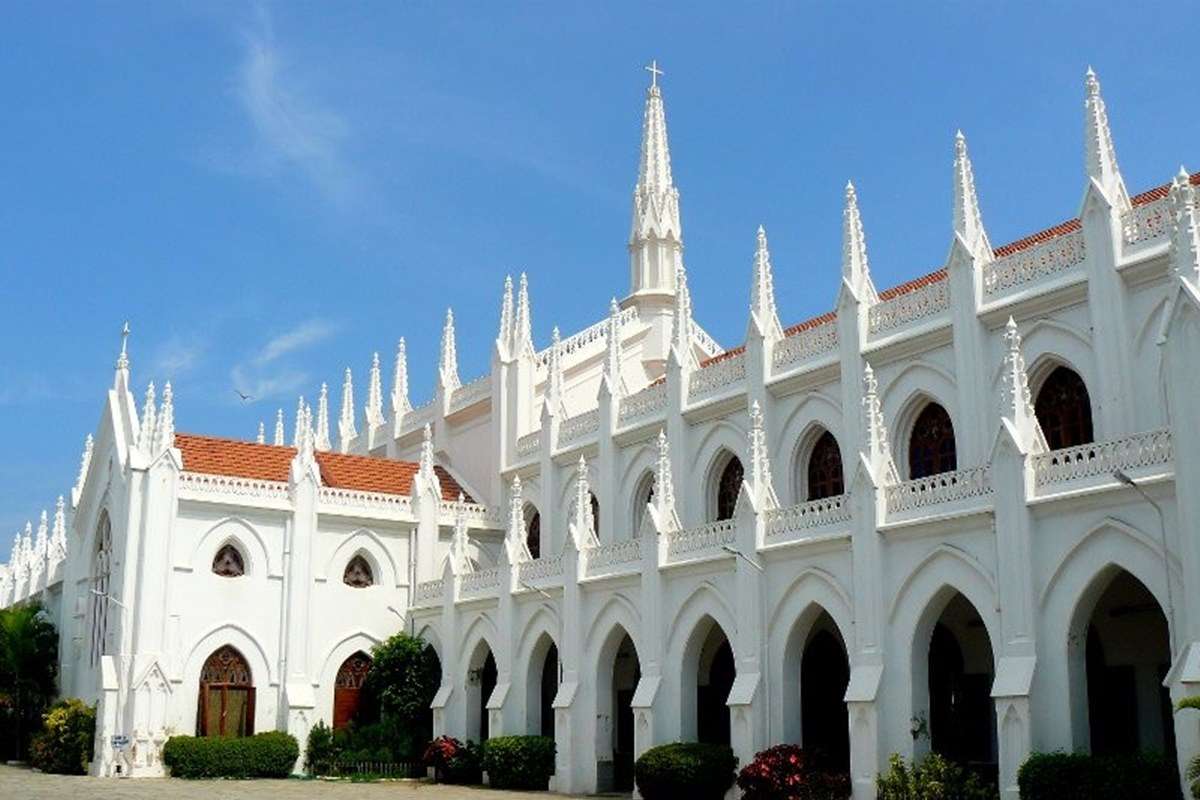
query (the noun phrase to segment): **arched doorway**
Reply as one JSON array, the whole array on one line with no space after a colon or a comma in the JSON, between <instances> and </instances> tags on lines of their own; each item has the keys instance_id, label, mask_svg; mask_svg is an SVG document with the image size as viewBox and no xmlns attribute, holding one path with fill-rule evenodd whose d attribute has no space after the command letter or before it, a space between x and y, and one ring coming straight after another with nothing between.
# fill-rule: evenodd
<instances>
[{"instance_id":1,"label":"arched doorway","mask_svg":"<svg viewBox=\"0 0 1200 800\"><path fill-rule=\"evenodd\" d=\"M829 765L845 771L849 770L850 747L848 710L844 699L850 676L849 664L845 646L840 633L829 614L823 611L809 634L801 660L800 679L802 746L807 752L823 754Z\"/></svg>"},{"instance_id":2,"label":"arched doorway","mask_svg":"<svg viewBox=\"0 0 1200 800\"><path fill-rule=\"evenodd\" d=\"M337 730L345 727L358 716L362 698L362 688L371 667L372 660L366 653L359 651L348 657L342 664L336 676L334 688L333 719L332 728Z\"/></svg>"},{"instance_id":3,"label":"arched doorway","mask_svg":"<svg viewBox=\"0 0 1200 800\"><path fill-rule=\"evenodd\" d=\"M556 645L551 644L546 654L542 664L540 684L540 724L539 731L540 735L553 738L555 734L555 718L553 704L559 685L559 659Z\"/></svg>"},{"instance_id":4,"label":"arched doorway","mask_svg":"<svg viewBox=\"0 0 1200 800\"><path fill-rule=\"evenodd\" d=\"M727 702L736 674L735 659L728 639L721 627L710 617L706 616L696 627L685 649L682 667L683 677L681 702L683 714L682 739L709 743L730 744L730 720ZM688 704L689 695L693 702Z\"/></svg>"},{"instance_id":5,"label":"arched doorway","mask_svg":"<svg viewBox=\"0 0 1200 800\"><path fill-rule=\"evenodd\" d=\"M633 772L635 747L634 734L634 716L632 706L633 697L641 677L639 658L632 639L626 633L621 639L613 658L611 684L612 689L609 708L613 722L611 743L613 759L612 786L613 791L630 791L633 787Z\"/></svg>"},{"instance_id":6,"label":"arched doorway","mask_svg":"<svg viewBox=\"0 0 1200 800\"><path fill-rule=\"evenodd\" d=\"M949 759L986 775L993 774L998 762L995 713L991 692L994 676L993 652L985 624L974 606L960 593L954 592L931 628L923 651L927 660L926 683L928 703L925 715L931 749Z\"/></svg>"},{"instance_id":7,"label":"arched doorway","mask_svg":"<svg viewBox=\"0 0 1200 800\"><path fill-rule=\"evenodd\" d=\"M489 650L479 672L478 678L479 684L479 742L486 741L490 735L490 722L487 704L496 686L498 672L493 654Z\"/></svg>"},{"instance_id":8,"label":"arched doorway","mask_svg":"<svg viewBox=\"0 0 1200 800\"><path fill-rule=\"evenodd\" d=\"M250 736L254 731L255 690L251 671L247 661L238 650L228 644L214 651L205 662L201 671L198 695L197 736Z\"/></svg>"},{"instance_id":9,"label":"arched doorway","mask_svg":"<svg viewBox=\"0 0 1200 800\"><path fill-rule=\"evenodd\" d=\"M1087 621L1085 650L1088 726L1091 752L1097 754L1126 754L1141 750L1163 752L1172 762L1175 758L1175 742L1170 697L1162 682L1170 666L1170 648L1167 620L1155 598L1145 586L1126 570L1115 572L1099 596Z\"/></svg>"}]
</instances>

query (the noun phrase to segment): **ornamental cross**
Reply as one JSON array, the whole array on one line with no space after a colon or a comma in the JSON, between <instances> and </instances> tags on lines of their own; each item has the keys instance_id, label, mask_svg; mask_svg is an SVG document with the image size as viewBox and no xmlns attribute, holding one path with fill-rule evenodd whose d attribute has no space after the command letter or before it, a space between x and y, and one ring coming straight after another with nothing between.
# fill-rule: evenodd
<instances>
[{"instance_id":1,"label":"ornamental cross","mask_svg":"<svg viewBox=\"0 0 1200 800\"><path fill-rule=\"evenodd\" d=\"M657 78L665 73L657 67L657 60L652 60L651 64L643 68L652 74L652 88L657 87Z\"/></svg>"}]
</instances>

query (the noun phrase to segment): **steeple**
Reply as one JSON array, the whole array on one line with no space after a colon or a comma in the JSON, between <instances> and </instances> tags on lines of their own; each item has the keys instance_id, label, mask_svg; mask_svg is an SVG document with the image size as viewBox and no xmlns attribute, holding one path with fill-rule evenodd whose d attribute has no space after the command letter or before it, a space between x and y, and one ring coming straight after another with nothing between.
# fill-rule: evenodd
<instances>
[{"instance_id":1,"label":"steeple","mask_svg":"<svg viewBox=\"0 0 1200 800\"><path fill-rule=\"evenodd\" d=\"M967 150L966 140L961 131L957 131L955 139L954 181L954 200L953 219L954 233L962 238L967 247L981 264L992 260L993 252L984 227L976 193L972 166Z\"/></svg>"},{"instance_id":2,"label":"steeple","mask_svg":"<svg viewBox=\"0 0 1200 800\"><path fill-rule=\"evenodd\" d=\"M631 295L672 293L677 263L681 263L682 239L678 191L673 184L662 91L656 80L662 73L655 62L651 65L652 83L646 93L638 177L633 197L633 211L629 248L631 259Z\"/></svg>"},{"instance_id":3,"label":"steeple","mask_svg":"<svg viewBox=\"0 0 1200 800\"><path fill-rule=\"evenodd\" d=\"M285 446L285 440L284 415L282 408L278 408L277 413L274 431L273 444L276 446Z\"/></svg>"},{"instance_id":4,"label":"steeple","mask_svg":"<svg viewBox=\"0 0 1200 800\"><path fill-rule=\"evenodd\" d=\"M374 352L369 377L368 394L365 409L366 428L370 431L384 423L380 362L378 352Z\"/></svg>"},{"instance_id":5,"label":"steeple","mask_svg":"<svg viewBox=\"0 0 1200 800\"><path fill-rule=\"evenodd\" d=\"M398 342L394 365L393 384L391 395L391 404L394 420L398 420L413 408L409 399L406 349L405 339L401 337Z\"/></svg>"},{"instance_id":6,"label":"steeple","mask_svg":"<svg viewBox=\"0 0 1200 800\"><path fill-rule=\"evenodd\" d=\"M448 308L446 314L441 343L439 369L440 383L447 395L461 385L458 372L453 310Z\"/></svg>"},{"instance_id":7,"label":"steeple","mask_svg":"<svg viewBox=\"0 0 1200 800\"><path fill-rule=\"evenodd\" d=\"M754 259L750 306L751 315L757 322L759 329L767 339L776 340L782 337L782 327L778 317L773 286L773 275L765 229L760 225L757 231L756 251Z\"/></svg>"},{"instance_id":8,"label":"steeple","mask_svg":"<svg viewBox=\"0 0 1200 800\"><path fill-rule=\"evenodd\" d=\"M497 348L502 359L509 359L513 351L514 311L513 282L510 274L505 277L497 341Z\"/></svg>"},{"instance_id":9,"label":"steeple","mask_svg":"<svg viewBox=\"0 0 1200 800\"><path fill-rule=\"evenodd\" d=\"M1186 170L1181 166L1178 174L1172 182L1170 191L1173 225L1171 244L1171 264L1177 274L1192 281L1193 285L1200 285L1200 222L1196 205L1196 191Z\"/></svg>"},{"instance_id":10,"label":"steeple","mask_svg":"<svg viewBox=\"0 0 1200 800\"><path fill-rule=\"evenodd\" d=\"M339 429L339 448L342 453L348 452L352 441L357 435L355 424L352 373L348 366L345 371L342 395L341 411L338 425Z\"/></svg>"},{"instance_id":11,"label":"steeple","mask_svg":"<svg viewBox=\"0 0 1200 800\"><path fill-rule=\"evenodd\" d=\"M1087 176L1096 181L1113 205L1122 210L1130 208L1130 200L1118 167L1113 139L1111 133L1105 104L1100 92L1100 85L1094 71L1089 66L1085 78L1085 163Z\"/></svg>"},{"instance_id":12,"label":"steeple","mask_svg":"<svg viewBox=\"0 0 1200 800\"><path fill-rule=\"evenodd\" d=\"M330 430L328 406L328 395L327 384L323 382L320 390L316 426L314 433L314 448L319 451L329 451L331 447Z\"/></svg>"},{"instance_id":13,"label":"steeple","mask_svg":"<svg viewBox=\"0 0 1200 800\"><path fill-rule=\"evenodd\" d=\"M514 318L514 340L512 357L515 358L534 354L532 335L531 308L526 274L522 271L519 281L519 289Z\"/></svg>"},{"instance_id":14,"label":"steeple","mask_svg":"<svg viewBox=\"0 0 1200 800\"><path fill-rule=\"evenodd\" d=\"M877 294L870 275L865 236L857 199L855 188L852 182L847 182L845 190L845 205L843 215L843 236L842 269L844 282L859 301L871 303L877 301Z\"/></svg>"}]
</instances>

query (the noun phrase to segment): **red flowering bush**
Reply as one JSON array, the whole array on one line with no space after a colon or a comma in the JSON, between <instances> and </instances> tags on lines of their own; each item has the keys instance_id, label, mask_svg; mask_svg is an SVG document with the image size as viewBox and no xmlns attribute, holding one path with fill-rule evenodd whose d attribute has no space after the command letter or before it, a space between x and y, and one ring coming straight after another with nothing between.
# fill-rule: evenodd
<instances>
[{"instance_id":1,"label":"red flowering bush","mask_svg":"<svg viewBox=\"0 0 1200 800\"><path fill-rule=\"evenodd\" d=\"M480 783L482 779L481 754L478 746L471 742L464 743L452 737L442 736L430 742L422 757L423 766L434 769L436 779L440 782L458 784L471 784Z\"/></svg>"},{"instance_id":2,"label":"red flowering bush","mask_svg":"<svg viewBox=\"0 0 1200 800\"><path fill-rule=\"evenodd\" d=\"M843 800L851 795L849 775L829 769L819 758L814 758L795 745L777 745L756 754L754 760L742 769L737 779L737 785L743 792L743 800Z\"/></svg>"}]
</instances>

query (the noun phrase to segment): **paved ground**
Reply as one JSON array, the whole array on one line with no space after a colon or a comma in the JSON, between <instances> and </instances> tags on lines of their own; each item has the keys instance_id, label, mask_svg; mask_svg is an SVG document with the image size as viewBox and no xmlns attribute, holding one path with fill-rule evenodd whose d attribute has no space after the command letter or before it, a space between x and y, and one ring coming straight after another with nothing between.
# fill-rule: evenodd
<instances>
[{"instance_id":1,"label":"paved ground","mask_svg":"<svg viewBox=\"0 0 1200 800\"><path fill-rule=\"evenodd\" d=\"M304 780L210 781L190 781L170 779L107 779L39 774L27 769L0 765L0 797L4 800L156 800L161 797L176 800L346 800L504 800L543 800L562 796L545 793L508 792L403 781L371 784Z\"/></svg>"}]
</instances>

